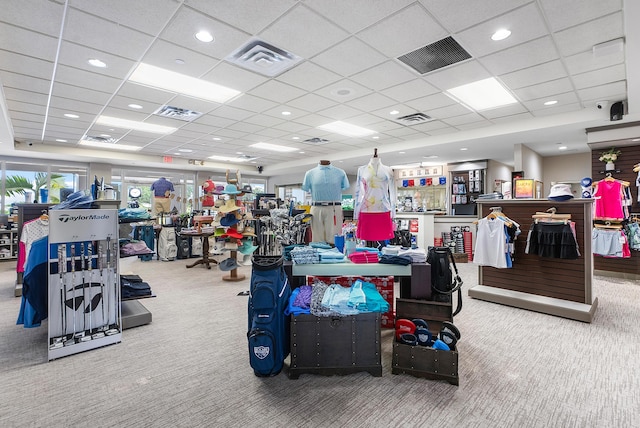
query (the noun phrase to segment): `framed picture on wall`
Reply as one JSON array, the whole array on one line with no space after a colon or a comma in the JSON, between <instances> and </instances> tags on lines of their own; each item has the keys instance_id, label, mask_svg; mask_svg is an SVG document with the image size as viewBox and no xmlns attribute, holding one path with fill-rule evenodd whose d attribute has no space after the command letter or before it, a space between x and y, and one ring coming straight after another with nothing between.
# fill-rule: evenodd
<instances>
[{"instance_id":1,"label":"framed picture on wall","mask_svg":"<svg viewBox=\"0 0 640 428\"><path fill-rule=\"evenodd\" d=\"M535 187L534 180L530 179L516 179L515 181L514 198L519 199L534 198Z\"/></svg>"}]
</instances>

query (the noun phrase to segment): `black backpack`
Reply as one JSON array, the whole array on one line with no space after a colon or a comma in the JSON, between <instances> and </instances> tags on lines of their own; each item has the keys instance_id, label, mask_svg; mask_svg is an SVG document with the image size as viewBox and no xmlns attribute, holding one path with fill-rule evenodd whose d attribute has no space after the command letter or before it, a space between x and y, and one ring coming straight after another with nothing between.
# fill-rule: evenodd
<instances>
[{"instance_id":1,"label":"black backpack","mask_svg":"<svg viewBox=\"0 0 640 428\"><path fill-rule=\"evenodd\" d=\"M458 273L457 267L450 248L448 247L428 247L427 263L431 265L431 271L432 299L439 302L451 302L451 297L453 293L458 292L458 303L456 311L451 315L454 316L459 313L462 307L462 292L461 290L463 282Z\"/></svg>"}]
</instances>

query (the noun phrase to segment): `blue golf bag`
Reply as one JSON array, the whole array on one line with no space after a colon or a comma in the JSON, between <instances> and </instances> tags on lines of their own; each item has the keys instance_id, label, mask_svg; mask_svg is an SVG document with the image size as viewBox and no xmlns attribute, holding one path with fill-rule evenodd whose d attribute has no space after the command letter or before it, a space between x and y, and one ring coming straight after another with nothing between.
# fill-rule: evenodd
<instances>
[{"instance_id":1,"label":"blue golf bag","mask_svg":"<svg viewBox=\"0 0 640 428\"><path fill-rule=\"evenodd\" d=\"M252 271L249 294L248 307L248 332L249 360L256 376L275 376L283 369L284 360L289 354L290 335L289 319L284 313L288 303L291 293L290 285L283 267L283 258L279 256L261 256L255 255L252 259Z\"/></svg>"}]
</instances>

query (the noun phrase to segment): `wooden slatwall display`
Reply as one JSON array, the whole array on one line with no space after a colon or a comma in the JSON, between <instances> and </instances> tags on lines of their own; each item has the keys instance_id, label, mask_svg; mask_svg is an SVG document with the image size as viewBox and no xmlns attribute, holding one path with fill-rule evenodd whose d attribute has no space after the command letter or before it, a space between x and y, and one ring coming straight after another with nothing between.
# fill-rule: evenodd
<instances>
[{"instance_id":1,"label":"wooden slatwall display","mask_svg":"<svg viewBox=\"0 0 640 428\"><path fill-rule=\"evenodd\" d=\"M557 202L545 200L496 200L479 202L479 218L489 215L491 207L500 206L505 215L520 225L521 233L516 240L513 267L508 269L501 269L485 266L479 266L479 285L469 289L469 296L494 302L578 320L590 322L597 306L597 299L593 298L591 290L593 271L591 248L591 223L592 199L576 199L564 202ZM558 214L571 214L571 220L576 223L576 234L580 257L575 260L548 258L535 255L525 254L528 233L534 221L531 216L538 212L546 212L550 207L555 207Z\"/></svg>"},{"instance_id":2,"label":"wooden slatwall display","mask_svg":"<svg viewBox=\"0 0 640 428\"><path fill-rule=\"evenodd\" d=\"M615 142L612 142L612 146L599 149L592 149L592 178L594 183L606 177L605 163L599 160L600 155L611 147L615 147L622 152L615 163L616 168L612 173L612 177L629 182L631 192L633 199L633 204L629 209L629 213L640 213L640 206L638 198L638 188L636 184L637 173L633 172L633 166L640 161L640 145L620 147L615 146ZM598 271L603 271L616 276L635 278L640 278L640 254L635 251L631 251L631 257L626 259L614 258L607 258L599 256L594 256L594 269Z\"/></svg>"}]
</instances>

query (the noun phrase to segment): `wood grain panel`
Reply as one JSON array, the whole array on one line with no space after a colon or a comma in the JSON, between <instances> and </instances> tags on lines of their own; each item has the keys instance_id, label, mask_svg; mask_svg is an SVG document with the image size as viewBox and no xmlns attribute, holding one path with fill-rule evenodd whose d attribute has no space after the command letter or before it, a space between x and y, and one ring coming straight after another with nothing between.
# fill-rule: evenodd
<instances>
[{"instance_id":1,"label":"wood grain panel","mask_svg":"<svg viewBox=\"0 0 640 428\"><path fill-rule=\"evenodd\" d=\"M636 184L637 173L633 172L633 166L640 161L640 145L632 146L618 147L616 148L622 152L615 163L616 169L612 176L618 179L630 182L630 187L633 198L633 205L628 209L632 213L640 213L640 206L638 202L638 188ZM640 254L635 251L631 251L631 258L625 259L606 258L599 256L594 256L594 269L634 275L640 275ZM599 160L600 155L608 148L592 150L592 177L594 182L604 178L606 173L605 168L605 163Z\"/></svg>"},{"instance_id":2,"label":"wood grain panel","mask_svg":"<svg viewBox=\"0 0 640 428\"><path fill-rule=\"evenodd\" d=\"M510 201L495 201L481 203L480 211L482 216L489 215L491 205L501 205L504 214L519 224L522 232L516 241L513 268L507 269L498 269L491 267L480 267L481 283L484 285L582 303L586 303L590 296L590 269L585 268L591 264L590 248L585 260L585 234L588 230L589 240L591 224L585 225L585 204L590 208L592 202L583 200L576 200L561 202L542 200L512 200ZM525 253L527 237L533 223L532 215L538 212L544 212L554 206L559 214L571 214L571 220L576 223L576 237L581 256L575 260L548 258Z\"/></svg>"}]
</instances>

